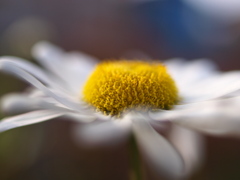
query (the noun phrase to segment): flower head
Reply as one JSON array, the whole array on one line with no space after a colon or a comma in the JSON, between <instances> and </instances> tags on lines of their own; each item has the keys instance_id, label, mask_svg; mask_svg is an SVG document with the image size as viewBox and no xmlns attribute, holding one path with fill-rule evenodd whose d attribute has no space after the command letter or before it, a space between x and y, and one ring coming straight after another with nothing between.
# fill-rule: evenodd
<instances>
[{"instance_id":1,"label":"flower head","mask_svg":"<svg viewBox=\"0 0 240 180\"><path fill-rule=\"evenodd\" d=\"M199 60L191 62L187 62L178 59L167 61L163 64L158 62L122 61L111 61L98 64L96 59L81 53L65 53L60 49L45 42L40 42L33 49L33 55L44 68L39 67L19 58L13 57L0 57L0 70L13 74L25 80L34 87L30 90L22 94L13 94L3 97L1 103L2 109L10 113L16 110L24 114L3 119L0 123L0 131L5 131L9 129L40 122L62 116L81 122L85 122L86 126L80 125L74 127L74 134L77 140L85 140L90 143L113 144L126 140L131 131L135 135L137 142L146 161L152 168L169 176L177 177L187 175L193 171L200 163L202 152L202 137L195 130L216 135L236 135L240 134L238 130L240 125L238 109L240 98L235 95L240 86L240 72L219 73L208 60ZM158 128L161 133L156 132L154 128ZM163 135L166 130L169 136Z\"/></svg>"},{"instance_id":2,"label":"flower head","mask_svg":"<svg viewBox=\"0 0 240 180\"><path fill-rule=\"evenodd\" d=\"M178 100L178 94L176 86L173 80L167 72L165 67L159 63L149 63L137 61L115 61L109 62L100 63L96 68L90 77L87 81L83 91L83 100L94 106L98 110L102 112L107 115L119 115L123 111L127 109L137 108L142 110L153 109L170 109Z\"/></svg>"}]
</instances>

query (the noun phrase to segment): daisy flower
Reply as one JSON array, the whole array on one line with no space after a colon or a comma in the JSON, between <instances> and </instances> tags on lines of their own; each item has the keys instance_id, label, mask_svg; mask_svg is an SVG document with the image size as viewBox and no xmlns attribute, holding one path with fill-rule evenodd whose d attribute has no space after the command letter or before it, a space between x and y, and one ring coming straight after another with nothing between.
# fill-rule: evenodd
<instances>
[{"instance_id":1,"label":"daisy flower","mask_svg":"<svg viewBox=\"0 0 240 180\"><path fill-rule=\"evenodd\" d=\"M97 144L113 145L127 140L130 134L133 133L145 162L155 171L170 177L186 177L198 167L202 159L203 151L203 143L202 138L197 132L201 132L216 135L238 135L240 125L238 109L240 99L237 95L240 84L240 75L239 71L224 73L219 72L211 62L206 60L199 60L188 62L178 59L172 59L163 63L155 62L127 61L126 60L110 61L100 63L94 58L78 52L65 53L60 49L46 42L40 42L33 47L33 56L43 68L37 66L20 58L7 56L0 58L0 70L14 75L30 83L33 87L20 94L10 94L3 97L1 101L2 110L8 113L19 113L20 115L4 118L0 123L0 132L14 128L41 122L63 116L81 123L73 127L73 133L76 141Z\"/></svg>"}]
</instances>

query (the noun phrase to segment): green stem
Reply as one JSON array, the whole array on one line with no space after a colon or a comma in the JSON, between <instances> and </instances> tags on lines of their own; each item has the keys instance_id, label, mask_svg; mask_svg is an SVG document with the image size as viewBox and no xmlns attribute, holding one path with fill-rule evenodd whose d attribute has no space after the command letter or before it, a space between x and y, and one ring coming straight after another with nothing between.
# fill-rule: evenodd
<instances>
[{"instance_id":1,"label":"green stem","mask_svg":"<svg viewBox=\"0 0 240 180\"><path fill-rule=\"evenodd\" d=\"M141 159L139 157L139 153L135 138L134 138L133 134L130 139L129 148L130 164L130 170L129 174L130 178L128 179L133 180L143 180L142 173L141 163Z\"/></svg>"}]
</instances>

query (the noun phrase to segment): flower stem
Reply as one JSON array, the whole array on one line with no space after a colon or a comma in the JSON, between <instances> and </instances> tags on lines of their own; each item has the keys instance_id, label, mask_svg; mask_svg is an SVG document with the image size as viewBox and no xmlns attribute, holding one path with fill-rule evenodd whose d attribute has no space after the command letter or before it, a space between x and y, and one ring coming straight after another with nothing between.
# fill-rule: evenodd
<instances>
[{"instance_id":1,"label":"flower stem","mask_svg":"<svg viewBox=\"0 0 240 180\"><path fill-rule=\"evenodd\" d=\"M133 134L130 139L129 147L130 165L129 177L131 177L128 179L133 180L143 180L142 173L141 159L139 157L139 153L135 138L134 138Z\"/></svg>"}]
</instances>

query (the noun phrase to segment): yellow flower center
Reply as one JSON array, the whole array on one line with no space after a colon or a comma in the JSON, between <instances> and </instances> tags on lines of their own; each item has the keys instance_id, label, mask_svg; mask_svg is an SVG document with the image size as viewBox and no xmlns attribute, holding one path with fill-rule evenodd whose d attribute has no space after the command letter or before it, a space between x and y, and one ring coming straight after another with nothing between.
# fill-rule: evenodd
<instances>
[{"instance_id":1,"label":"yellow flower center","mask_svg":"<svg viewBox=\"0 0 240 180\"><path fill-rule=\"evenodd\" d=\"M126 61L112 61L100 63L93 72L86 83L83 90L83 100L88 103L95 107L97 110L102 112L107 115L120 115L124 111L128 109L135 108L142 110L155 109L170 109L173 105L177 103L178 99L178 91L174 81L167 72L166 67L160 63L155 62L151 63L136 61Z\"/></svg>"}]
</instances>

